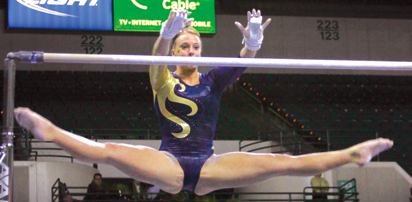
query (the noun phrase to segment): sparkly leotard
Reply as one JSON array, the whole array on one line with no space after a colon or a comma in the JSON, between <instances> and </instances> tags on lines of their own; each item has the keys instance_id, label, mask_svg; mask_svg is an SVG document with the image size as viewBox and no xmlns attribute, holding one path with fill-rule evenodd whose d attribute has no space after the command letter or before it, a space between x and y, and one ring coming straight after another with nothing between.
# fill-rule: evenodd
<instances>
[{"instance_id":1,"label":"sparkly leotard","mask_svg":"<svg viewBox=\"0 0 412 202\"><path fill-rule=\"evenodd\" d=\"M199 179L200 172L203 165L210 156L214 153L213 142L214 134L220 106L220 99L224 88L229 85L235 82L238 77L243 73L246 68L222 67L218 67L205 74L200 74L199 84L192 86L186 85L176 74L172 73L168 70L164 78L166 82L158 91L154 91L154 104L160 121L162 137L162 142L160 147L160 151L166 151L172 154L179 162L184 172L184 183L183 190L195 191L194 190Z\"/></svg>"}]
</instances>

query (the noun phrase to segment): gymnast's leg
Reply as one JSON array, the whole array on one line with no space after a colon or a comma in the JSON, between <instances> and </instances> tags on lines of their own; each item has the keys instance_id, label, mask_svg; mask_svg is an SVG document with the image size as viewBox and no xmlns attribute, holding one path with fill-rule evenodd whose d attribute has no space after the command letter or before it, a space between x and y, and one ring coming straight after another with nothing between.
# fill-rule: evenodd
<instances>
[{"instance_id":1,"label":"gymnast's leg","mask_svg":"<svg viewBox=\"0 0 412 202\"><path fill-rule=\"evenodd\" d=\"M343 165L349 163L356 163L362 167L369 162L371 158L379 153L392 147L394 143L388 139L382 139L371 140L358 144L347 149L332 152L316 153L307 155L293 156L278 154L257 154L236 152L220 155L212 155L204 165L201 171L200 178L195 189L195 194L203 195L215 190L227 188L233 188L245 186L264 181L273 177L286 175L293 176L311 176Z\"/></svg>"},{"instance_id":2,"label":"gymnast's leg","mask_svg":"<svg viewBox=\"0 0 412 202\"><path fill-rule=\"evenodd\" d=\"M183 171L178 162L170 153L158 151L149 147L110 143L98 143L60 129L44 118L27 108L17 108L15 111L15 116L18 123L24 128L28 129L37 139L45 141L52 141L71 155L80 160L92 163L103 163L112 165L131 177L144 182L156 185L163 190L172 193L177 193L182 189L184 176Z\"/></svg>"}]
</instances>

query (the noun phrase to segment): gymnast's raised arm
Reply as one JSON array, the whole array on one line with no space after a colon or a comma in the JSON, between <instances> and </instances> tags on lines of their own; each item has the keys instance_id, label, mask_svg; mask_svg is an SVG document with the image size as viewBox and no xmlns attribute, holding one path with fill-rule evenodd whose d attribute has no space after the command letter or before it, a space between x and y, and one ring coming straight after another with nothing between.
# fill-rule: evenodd
<instances>
[{"instance_id":1,"label":"gymnast's raised arm","mask_svg":"<svg viewBox=\"0 0 412 202\"><path fill-rule=\"evenodd\" d=\"M263 39L263 33L264 29L268 26L271 21L270 17L264 24L260 24L262 23L262 18L260 10L256 11L257 10L253 9L252 12L248 11L247 16L248 23L245 29L239 22L235 22L236 27L237 26L244 36L243 43L245 43L245 47L241 50L240 55L240 57L245 58L251 58L255 57L257 50L259 50L261 46Z\"/></svg>"},{"instance_id":2,"label":"gymnast's raised arm","mask_svg":"<svg viewBox=\"0 0 412 202\"><path fill-rule=\"evenodd\" d=\"M268 26L271 21L270 18L266 20L264 24L262 24L262 18L260 10L256 11L254 8L251 13L249 10L247 13L247 24L246 28L242 26L240 22L235 22L235 24L239 29L243 35L243 42L245 45L240 52L240 58L251 58L255 57L256 53L260 48L263 41L263 33L264 29ZM217 82L222 90L229 85L233 84L246 69L247 68L223 67L218 67L211 70L208 74L213 76L214 80L219 81Z\"/></svg>"},{"instance_id":3,"label":"gymnast's raised arm","mask_svg":"<svg viewBox=\"0 0 412 202\"><path fill-rule=\"evenodd\" d=\"M153 50L152 55L160 56L164 56L168 55L172 39L180 30L190 25L194 18L187 19L187 16L192 13L185 10L179 9L177 10L172 10L167 21L163 23L161 28L160 35L155 43ZM158 91L165 83L170 75L168 68L167 70L167 65L151 65L149 70L151 86L154 91Z\"/></svg>"}]
</instances>

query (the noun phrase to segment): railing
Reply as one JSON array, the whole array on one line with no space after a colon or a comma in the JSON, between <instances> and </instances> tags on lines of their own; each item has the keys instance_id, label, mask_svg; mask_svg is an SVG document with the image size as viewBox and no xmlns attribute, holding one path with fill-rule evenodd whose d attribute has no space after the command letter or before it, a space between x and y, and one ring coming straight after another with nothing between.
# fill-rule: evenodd
<instances>
[{"instance_id":1,"label":"railing","mask_svg":"<svg viewBox=\"0 0 412 202\"><path fill-rule=\"evenodd\" d=\"M161 133L160 129L102 129L84 128L79 129L74 129L70 130L70 132L86 137L90 139L128 139L149 140L161 140ZM259 139L259 135L262 134L268 133L267 131L245 130L235 130L231 127L230 131L222 130L215 130L215 140L221 138L224 140L233 139L240 139L236 135L241 132L250 134L249 139Z\"/></svg>"},{"instance_id":2,"label":"railing","mask_svg":"<svg viewBox=\"0 0 412 202\"><path fill-rule=\"evenodd\" d=\"M331 200L329 199L326 201L352 201L356 202L360 200L357 197L359 193L357 192L356 183L356 179L353 178L340 186L334 187L305 187L304 190L304 198L306 201L306 196L311 195L313 196L313 189L320 188L325 188L334 189L338 190L336 192L332 192L324 193L323 194L327 196L338 196L339 199L335 200ZM306 191L308 190L312 190L310 192Z\"/></svg>"},{"instance_id":3,"label":"railing","mask_svg":"<svg viewBox=\"0 0 412 202\"><path fill-rule=\"evenodd\" d=\"M83 128L80 128L76 129L72 129L70 132L87 137L91 138L92 139L112 139L114 136L117 139L161 139L161 133L159 129L103 129Z\"/></svg>"},{"instance_id":4,"label":"railing","mask_svg":"<svg viewBox=\"0 0 412 202\"><path fill-rule=\"evenodd\" d=\"M280 144L277 153L286 153L299 154L302 150L302 146L309 147L309 149L303 149L308 151L308 153L315 152L317 151L303 139L298 136L294 130L294 125L277 112L268 107L264 106L263 102L258 99L253 95L242 87L239 87L239 97L241 98L243 103L245 103L253 109L255 109L256 115L260 117L261 123L266 125L266 128L262 127L260 129L268 130L270 131L270 135L269 139L273 140L277 139ZM239 144L240 149L242 152L242 140ZM262 149L267 149L270 147L265 147ZM251 151L259 151L257 149ZM249 137L244 139L250 139ZM266 137L260 138L265 139Z\"/></svg>"},{"instance_id":5,"label":"railing","mask_svg":"<svg viewBox=\"0 0 412 202\"><path fill-rule=\"evenodd\" d=\"M32 139L30 133L26 131L22 132L24 133L15 133L15 137L14 141L16 154L14 156L16 160L29 160L33 157L35 161L37 161L39 157L61 158L65 158L69 159L73 164L74 158L74 157L69 155L47 154L41 154L41 151L62 151L62 149L60 148L46 147L33 147L33 145L37 145L34 143L47 143L53 144L55 143L44 141L37 141Z\"/></svg>"},{"instance_id":6,"label":"railing","mask_svg":"<svg viewBox=\"0 0 412 202\"><path fill-rule=\"evenodd\" d=\"M152 195L156 195L159 200L164 201L175 201L198 202L202 201L225 202L235 202L246 201L250 202L254 201L257 202L280 201L287 202L310 201L313 196L313 191L307 191L318 187L305 187L303 192L262 192L244 193L228 192L225 190L218 191L210 193L204 196L197 196L192 192L183 191L174 195L166 193L162 191L158 193L138 193L134 190L132 194L112 193L99 193L99 195L108 198L105 200L99 200L107 202L110 201L114 202L121 201L153 201L148 199L148 196ZM356 186L356 180L353 179L340 186L334 187L327 187L336 191L327 192L325 195L334 197L334 199L327 199L331 202L346 202L350 201L357 202L359 201ZM68 196L76 198L82 198L87 195L93 195L83 192L74 192L74 190L87 190L87 187L73 187L67 186L68 193L63 193L60 179L57 179L52 188L52 202L57 202L58 200ZM75 200L79 202L84 200ZM180 201L176 199L180 197Z\"/></svg>"},{"instance_id":7,"label":"railing","mask_svg":"<svg viewBox=\"0 0 412 202\"><path fill-rule=\"evenodd\" d=\"M14 142L15 142L15 152L16 150L15 159L18 160L34 160L36 161L40 158L64 158L68 159L73 163L75 157L63 154L59 155L59 151L63 151L64 150L56 146L53 142L47 141L37 141L30 132L21 128L17 127L14 129L16 130ZM87 138L95 141L102 140L111 140L115 139L124 140L160 140L160 130L142 129L130 130L132 129L74 129L70 132L83 136ZM245 133L251 134L251 138L256 140L263 136L267 136L271 132L266 132L252 130L250 131L243 130L239 131L233 130L229 132L234 134ZM215 136L219 136L220 133L224 134L228 137L227 131L217 131ZM48 152L46 151L57 151L55 152ZM234 136L232 139L236 139Z\"/></svg>"},{"instance_id":8,"label":"railing","mask_svg":"<svg viewBox=\"0 0 412 202\"><path fill-rule=\"evenodd\" d=\"M263 115L264 114L264 110L262 102L251 94L248 91L241 87L242 88L237 88L243 93L248 96L241 96L242 100L244 100L246 104L247 104L258 113Z\"/></svg>"},{"instance_id":9,"label":"railing","mask_svg":"<svg viewBox=\"0 0 412 202\"><path fill-rule=\"evenodd\" d=\"M378 138L379 134L375 130L346 129L348 130L336 129L299 129L290 131L272 132L271 134L256 141L251 142L247 139L239 141L239 151L252 152L267 150L269 149L273 153L288 153L296 155L318 152L331 151L343 149L354 145L358 143L372 139ZM309 135L311 131L313 135ZM266 146L258 146L264 144ZM378 156L378 162L379 160L379 154Z\"/></svg>"}]
</instances>

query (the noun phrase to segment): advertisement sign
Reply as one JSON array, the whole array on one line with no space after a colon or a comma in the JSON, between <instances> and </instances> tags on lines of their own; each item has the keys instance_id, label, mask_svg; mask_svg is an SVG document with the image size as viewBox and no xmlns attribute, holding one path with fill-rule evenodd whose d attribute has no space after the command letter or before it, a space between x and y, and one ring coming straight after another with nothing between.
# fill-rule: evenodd
<instances>
[{"instance_id":1,"label":"advertisement sign","mask_svg":"<svg viewBox=\"0 0 412 202\"><path fill-rule=\"evenodd\" d=\"M112 1L110 0L8 0L8 27L13 28L31 28L54 29L65 29L88 30L113 30Z\"/></svg>"},{"instance_id":2,"label":"advertisement sign","mask_svg":"<svg viewBox=\"0 0 412 202\"><path fill-rule=\"evenodd\" d=\"M113 0L114 20L114 31L131 31L154 32L160 32L162 22L167 20L171 10L175 10L179 8L183 8L193 13L188 18L195 18L191 26L201 33L216 33L215 16L215 5L214 0Z\"/></svg>"}]
</instances>

